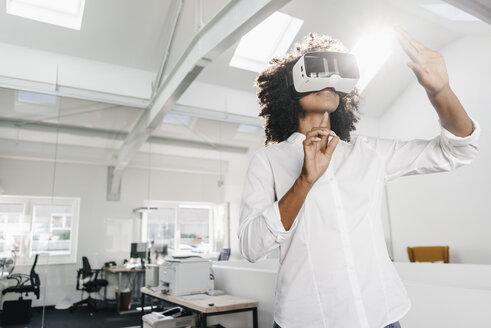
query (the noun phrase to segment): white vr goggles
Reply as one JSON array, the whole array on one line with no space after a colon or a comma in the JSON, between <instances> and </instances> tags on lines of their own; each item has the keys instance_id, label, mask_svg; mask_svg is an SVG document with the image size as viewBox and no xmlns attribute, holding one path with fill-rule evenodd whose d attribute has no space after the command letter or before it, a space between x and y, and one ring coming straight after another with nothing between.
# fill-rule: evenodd
<instances>
[{"instance_id":1,"label":"white vr goggles","mask_svg":"<svg viewBox=\"0 0 491 328\"><path fill-rule=\"evenodd\" d=\"M300 98L310 93L322 90L326 88L332 88L336 91L342 93L348 93L352 91L359 79L359 72L357 62L355 56L349 53L333 52L309 52L300 57L289 73L287 79L287 84L291 91L294 98Z\"/></svg>"}]
</instances>

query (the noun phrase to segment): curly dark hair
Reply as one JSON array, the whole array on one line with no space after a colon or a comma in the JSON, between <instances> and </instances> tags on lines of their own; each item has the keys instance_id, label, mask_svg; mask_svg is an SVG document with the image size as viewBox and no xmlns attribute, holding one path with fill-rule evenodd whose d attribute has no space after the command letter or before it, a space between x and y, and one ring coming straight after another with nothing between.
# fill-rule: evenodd
<instances>
[{"instance_id":1,"label":"curly dark hair","mask_svg":"<svg viewBox=\"0 0 491 328\"><path fill-rule=\"evenodd\" d=\"M285 79L286 75L292 68L298 59L307 52L318 51L331 51L348 52L340 41L329 36L315 33L311 33L305 37L301 43L296 43L290 52L280 57L276 57L271 60L267 69L260 73L256 80L255 85L259 88L257 95L261 110L259 116L265 119L266 145L283 141L298 129L300 117L305 117L305 112L297 100L292 97L286 85ZM331 129L344 141L350 142L350 132L356 130L355 124L359 119L358 115L359 94L356 88L348 94L340 94L339 106L330 116Z\"/></svg>"}]
</instances>

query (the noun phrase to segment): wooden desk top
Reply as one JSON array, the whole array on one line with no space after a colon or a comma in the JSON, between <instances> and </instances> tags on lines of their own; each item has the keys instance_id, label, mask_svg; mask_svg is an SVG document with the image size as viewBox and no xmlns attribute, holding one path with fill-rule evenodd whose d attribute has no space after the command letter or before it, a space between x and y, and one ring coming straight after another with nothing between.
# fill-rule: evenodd
<instances>
[{"instance_id":1,"label":"wooden desk top","mask_svg":"<svg viewBox=\"0 0 491 328\"><path fill-rule=\"evenodd\" d=\"M113 273L124 273L139 272L143 272L146 270L143 268L132 268L134 269L127 268L124 266L112 266L108 267L104 267L103 270L106 271Z\"/></svg>"},{"instance_id":2,"label":"wooden desk top","mask_svg":"<svg viewBox=\"0 0 491 328\"><path fill-rule=\"evenodd\" d=\"M242 309L254 308L258 307L258 302L253 300L227 295L209 296L211 297L205 299L189 300L184 299L182 296L176 296L164 294L159 291L155 292L146 287L142 287L141 292L145 294L177 304L204 313L210 313ZM214 304L213 306L209 306L208 304Z\"/></svg>"}]
</instances>

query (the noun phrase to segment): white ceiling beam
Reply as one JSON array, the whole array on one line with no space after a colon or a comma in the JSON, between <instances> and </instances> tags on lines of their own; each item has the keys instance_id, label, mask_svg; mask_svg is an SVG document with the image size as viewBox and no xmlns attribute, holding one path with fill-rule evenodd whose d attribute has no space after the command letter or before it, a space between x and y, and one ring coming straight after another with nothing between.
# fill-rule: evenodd
<instances>
[{"instance_id":1,"label":"white ceiling beam","mask_svg":"<svg viewBox=\"0 0 491 328\"><path fill-rule=\"evenodd\" d=\"M171 112L188 115L193 117L197 117L207 119L220 121L239 124L244 124L262 127L264 122L259 118L250 116L220 111L204 108L192 106L176 104L172 108Z\"/></svg>"},{"instance_id":2,"label":"white ceiling beam","mask_svg":"<svg viewBox=\"0 0 491 328\"><path fill-rule=\"evenodd\" d=\"M205 66L223 52L235 43L246 33L274 12L284 6L290 0L232 0L208 23L197 33L186 50L160 87L152 103L142 116L128 136L118 155L117 163L113 171L114 176L120 179L121 173L141 146L150 136L153 130L160 125L165 114L174 106L176 102ZM113 177L110 192L116 193L120 182Z\"/></svg>"},{"instance_id":3,"label":"white ceiling beam","mask_svg":"<svg viewBox=\"0 0 491 328\"><path fill-rule=\"evenodd\" d=\"M178 23L183 9L183 0L174 0L176 1L171 1L166 18L165 23L164 31L168 31L166 41L165 39L164 51L162 56L161 63L160 67L155 79L152 91L152 97L154 96L161 84L162 80L167 64L172 45L174 41Z\"/></svg>"},{"instance_id":4,"label":"white ceiling beam","mask_svg":"<svg viewBox=\"0 0 491 328\"><path fill-rule=\"evenodd\" d=\"M35 121L30 122L14 119L0 118L0 128L20 128L25 131L29 130L31 131L57 133L85 137L97 137L112 140L124 140L129 134L123 131L96 128L92 128L47 122ZM229 145L216 143L212 144L207 142L159 136L153 136L148 139L151 143L165 145L189 148L194 149L216 151L239 154L247 154L248 147Z\"/></svg>"},{"instance_id":5,"label":"white ceiling beam","mask_svg":"<svg viewBox=\"0 0 491 328\"><path fill-rule=\"evenodd\" d=\"M488 0L442 0L476 17L489 24L491 24L491 2Z\"/></svg>"},{"instance_id":6,"label":"white ceiling beam","mask_svg":"<svg viewBox=\"0 0 491 328\"><path fill-rule=\"evenodd\" d=\"M183 105L200 108L206 108L227 113L258 118L259 108L255 88L251 87L250 91L239 90L232 88L204 82L199 80L195 80L182 96L178 100L178 105Z\"/></svg>"},{"instance_id":7,"label":"white ceiling beam","mask_svg":"<svg viewBox=\"0 0 491 328\"><path fill-rule=\"evenodd\" d=\"M223 160L204 158L193 158L193 160L186 156L155 153L151 153L151 169L178 172L213 175L219 176L228 170L228 162ZM0 137L0 162L4 159L17 159L50 162L54 161L55 146L51 143L35 141L6 139ZM117 149L111 149L77 145L63 144L59 144L58 147L56 161L59 163L67 163L102 166L106 167L113 165L113 153L117 152ZM134 158L128 167L149 170L148 153L141 150ZM220 173L220 166L222 170Z\"/></svg>"},{"instance_id":8,"label":"white ceiling beam","mask_svg":"<svg viewBox=\"0 0 491 328\"><path fill-rule=\"evenodd\" d=\"M11 89L31 91L88 100L141 108L147 108L150 103L152 84L156 73L147 71L65 55L2 43L0 43L0 52L2 56L0 63L0 87Z\"/></svg>"}]
</instances>

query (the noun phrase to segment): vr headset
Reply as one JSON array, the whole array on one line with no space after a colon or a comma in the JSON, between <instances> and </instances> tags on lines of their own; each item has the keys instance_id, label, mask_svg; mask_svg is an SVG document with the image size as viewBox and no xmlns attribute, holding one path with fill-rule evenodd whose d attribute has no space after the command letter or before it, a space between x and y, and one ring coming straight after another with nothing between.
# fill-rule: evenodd
<instances>
[{"instance_id":1,"label":"vr headset","mask_svg":"<svg viewBox=\"0 0 491 328\"><path fill-rule=\"evenodd\" d=\"M357 62L355 56L348 53L318 51L320 52L309 52L300 57L287 76L287 84L294 98L298 99L313 92L317 92L326 88L332 88L336 91L343 94L351 92L354 88L359 79L359 72Z\"/></svg>"}]
</instances>

